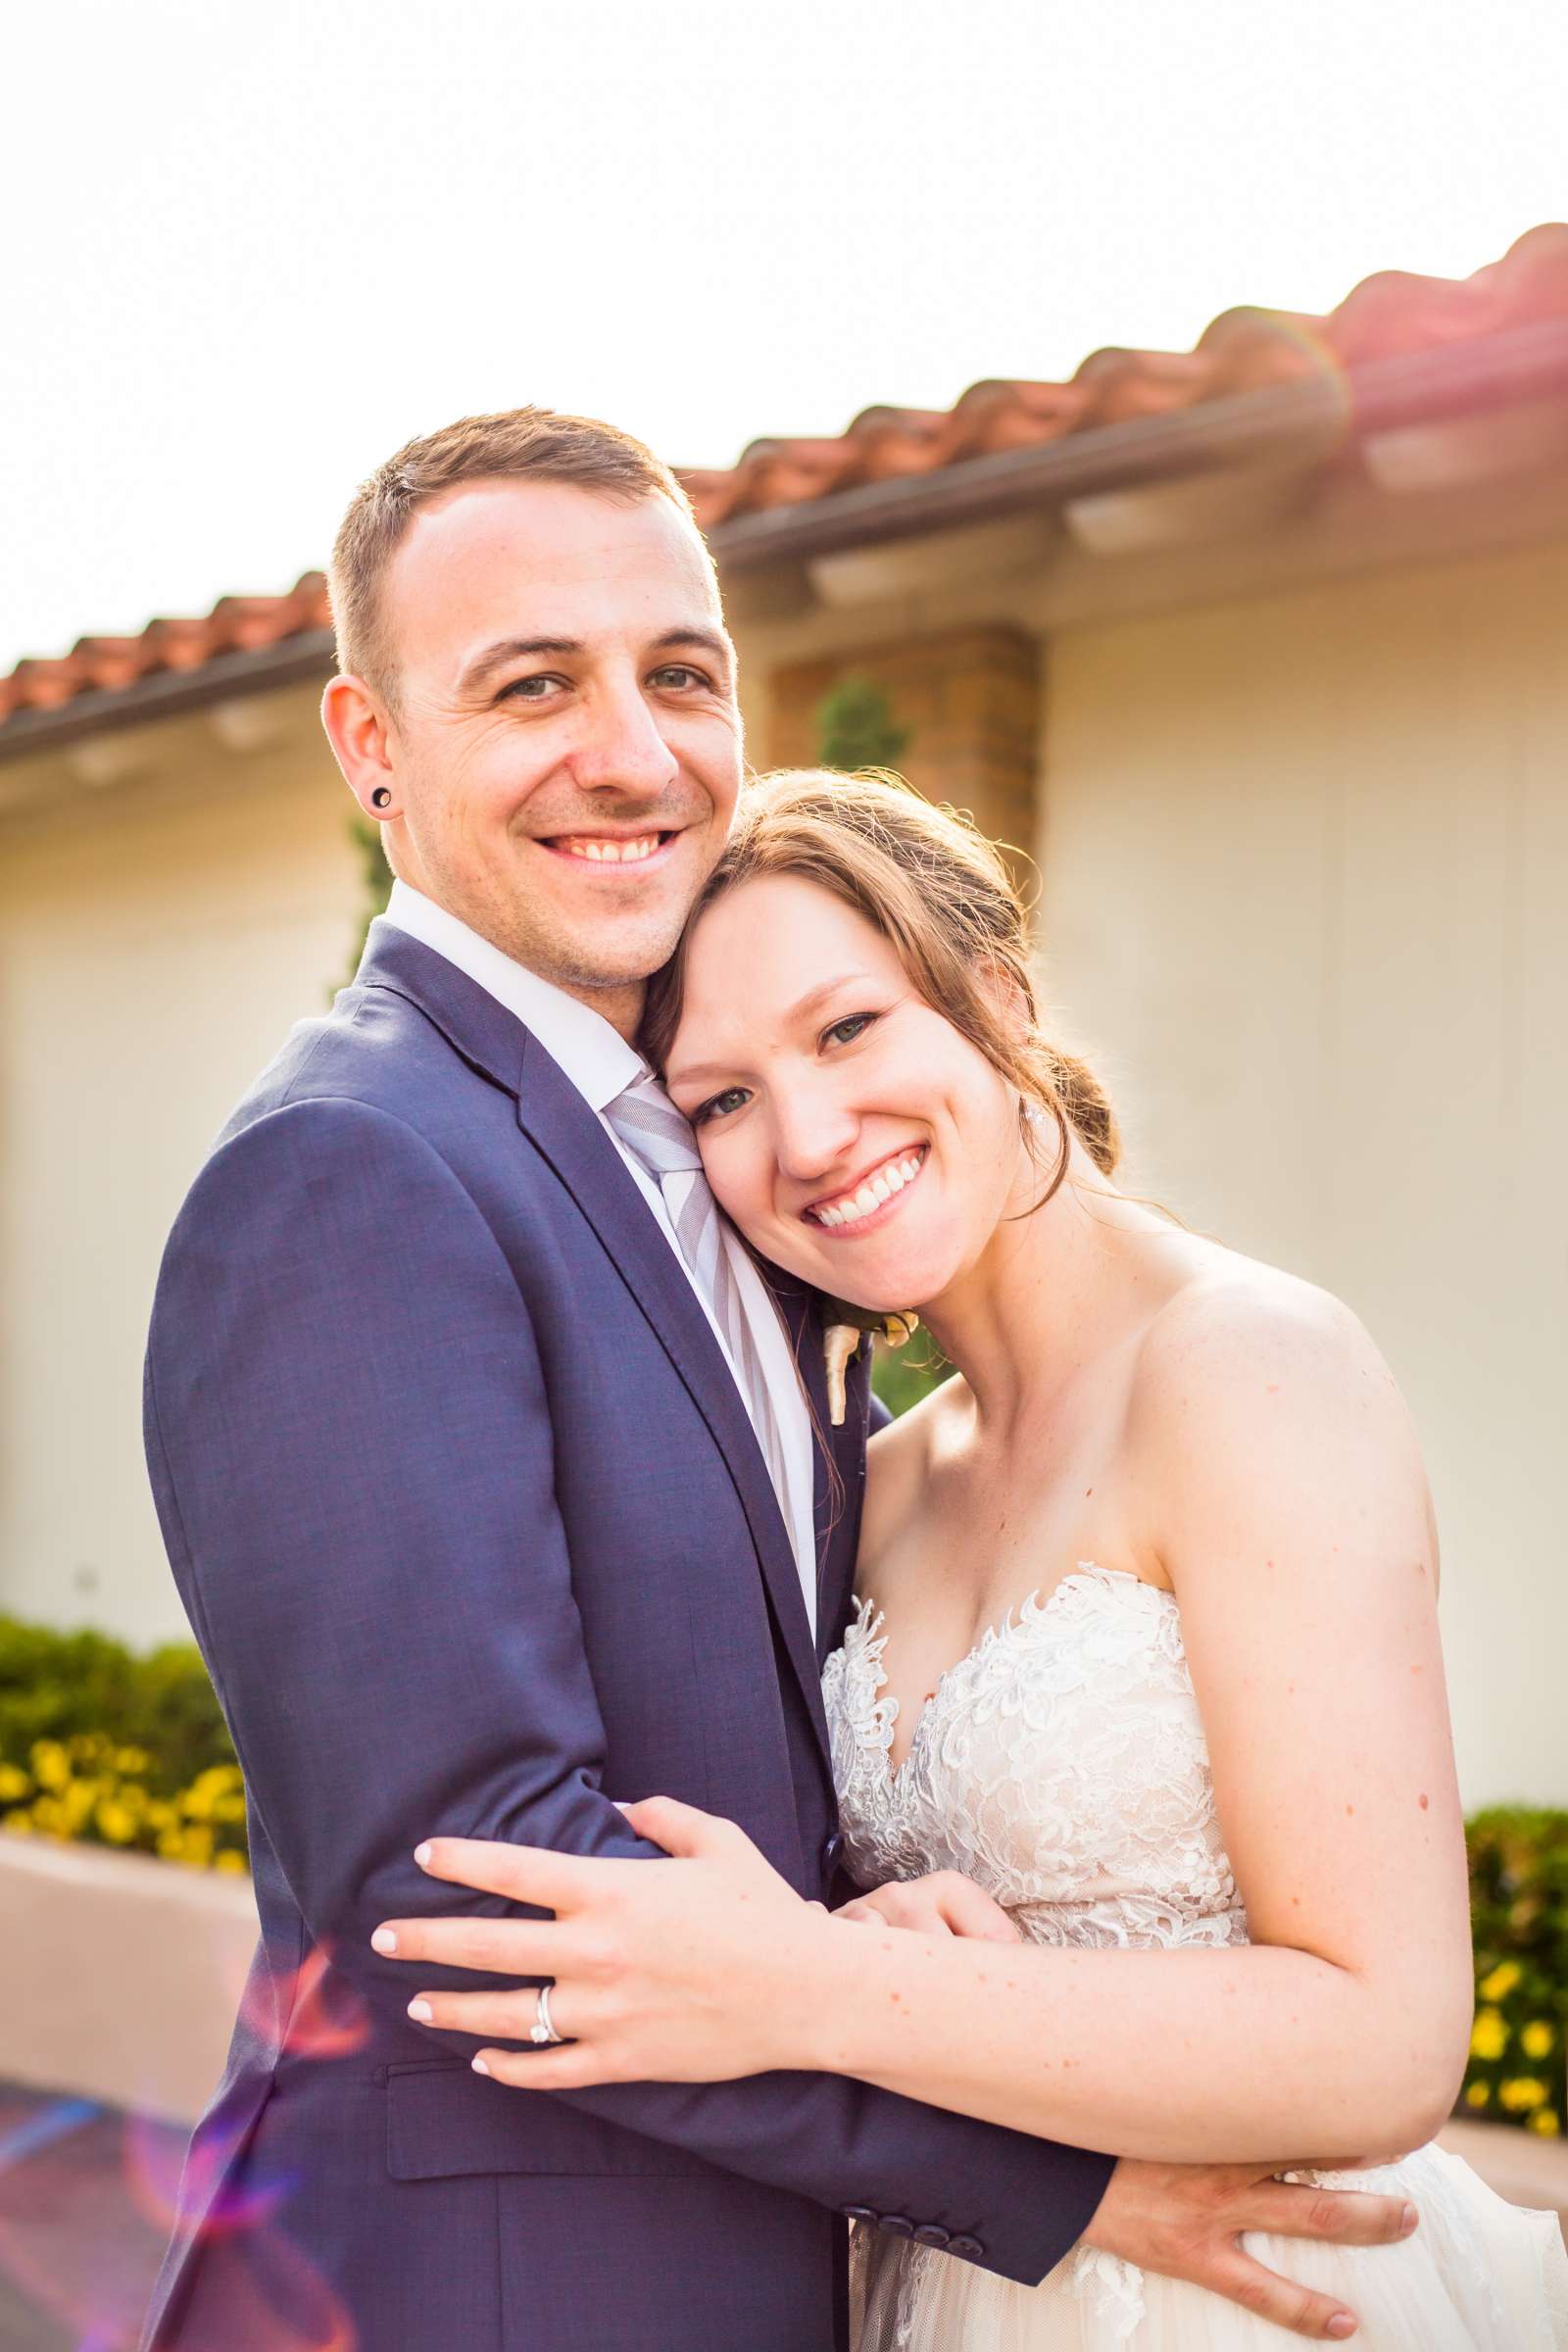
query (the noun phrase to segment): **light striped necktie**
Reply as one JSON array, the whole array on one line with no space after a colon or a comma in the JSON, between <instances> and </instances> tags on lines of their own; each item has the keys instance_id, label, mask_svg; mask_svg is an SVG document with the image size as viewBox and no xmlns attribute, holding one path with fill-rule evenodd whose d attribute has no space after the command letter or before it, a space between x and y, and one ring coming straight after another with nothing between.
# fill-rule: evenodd
<instances>
[{"instance_id":1,"label":"light striped necktie","mask_svg":"<svg viewBox=\"0 0 1568 2352\"><path fill-rule=\"evenodd\" d=\"M736 1273L730 1260L721 1215L706 1178L692 1129L655 1077L645 1073L605 1105L605 1117L627 1151L658 1182L682 1254L695 1282L712 1306L788 1528L792 1525L785 1458L781 1436Z\"/></svg>"}]
</instances>

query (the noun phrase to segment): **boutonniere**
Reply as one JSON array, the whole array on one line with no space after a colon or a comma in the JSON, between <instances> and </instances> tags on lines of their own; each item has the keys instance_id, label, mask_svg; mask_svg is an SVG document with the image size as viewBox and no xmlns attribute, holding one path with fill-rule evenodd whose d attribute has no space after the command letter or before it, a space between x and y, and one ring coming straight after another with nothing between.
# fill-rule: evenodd
<instances>
[{"instance_id":1,"label":"boutonniere","mask_svg":"<svg viewBox=\"0 0 1568 2352\"><path fill-rule=\"evenodd\" d=\"M881 1337L888 1346L903 1347L918 1328L918 1317L911 1311L879 1314L832 1298L823 1302L824 1334L824 1366L832 1426L843 1426L847 1413L846 1373L867 1333Z\"/></svg>"}]
</instances>

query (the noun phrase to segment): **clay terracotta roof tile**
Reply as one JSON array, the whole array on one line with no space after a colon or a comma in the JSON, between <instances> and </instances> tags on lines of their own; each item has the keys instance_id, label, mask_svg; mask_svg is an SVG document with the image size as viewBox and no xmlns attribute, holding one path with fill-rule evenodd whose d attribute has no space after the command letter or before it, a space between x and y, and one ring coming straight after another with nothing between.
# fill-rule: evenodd
<instances>
[{"instance_id":1,"label":"clay terracotta roof tile","mask_svg":"<svg viewBox=\"0 0 1568 2352\"><path fill-rule=\"evenodd\" d=\"M992 452L1041 445L1075 432L1170 413L1225 397L1493 334L1547 318L1568 318L1568 224L1549 223L1531 230L1499 261L1459 281L1388 270L1367 278L1326 318L1246 306L1217 317L1189 354L1107 347L1089 356L1066 384L988 381L975 385L945 415L880 408L866 412L837 441L772 439L752 444L731 470L691 472L683 476L705 528L801 499L818 498L907 472L929 471Z\"/></svg>"},{"instance_id":2,"label":"clay terracotta roof tile","mask_svg":"<svg viewBox=\"0 0 1568 2352\"><path fill-rule=\"evenodd\" d=\"M705 529L779 507L821 500L863 485L930 473L974 458L1028 448L1129 419L1163 416L1218 399L1489 336L1546 318L1568 318L1568 224L1550 223L1530 230L1497 262L1459 281L1390 270L1369 276L1324 318L1244 306L1218 316L1188 354L1110 348L1090 355L1067 383L987 379L970 386L950 412L868 407L838 437L760 438L728 469L690 469L681 475ZM154 620L138 637L86 637L60 660L24 660L0 685L0 725L18 710L55 709L83 693L121 689L155 671L196 669L222 653L261 650L294 634L329 627L324 575L312 570L284 597L225 597L204 617Z\"/></svg>"},{"instance_id":3,"label":"clay terracotta roof tile","mask_svg":"<svg viewBox=\"0 0 1568 2352\"><path fill-rule=\"evenodd\" d=\"M122 690L157 670L193 670L224 653L261 650L294 634L330 625L324 573L315 569L304 574L290 593L273 597L223 597L205 617L157 618L136 636L90 636L79 639L68 655L55 659L24 659L0 684L0 724L19 710L53 710L82 694Z\"/></svg>"}]
</instances>

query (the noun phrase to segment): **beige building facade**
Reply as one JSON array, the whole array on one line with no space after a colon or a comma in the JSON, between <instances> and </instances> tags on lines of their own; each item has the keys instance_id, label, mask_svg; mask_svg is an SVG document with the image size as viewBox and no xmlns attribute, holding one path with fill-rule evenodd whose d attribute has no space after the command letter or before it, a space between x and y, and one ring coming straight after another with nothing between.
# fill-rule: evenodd
<instances>
[{"instance_id":1,"label":"beige building facade","mask_svg":"<svg viewBox=\"0 0 1568 2352\"><path fill-rule=\"evenodd\" d=\"M162 1245L188 1184L237 1097L295 1021L324 1008L358 938L361 865L348 831L348 799L318 732L316 691L294 687L226 714L223 707L0 767L0 1611L47 1621L96 1624L140 1643L185 1633L147 1489L140 1440L140 1359Z\"/></svg>"},{"instance_id":2,"label":"beige building facade","mask_svg":"<svg viewBox=\"0 0 1568 2352\"><path fill-rule=\"evenodd\" d=\"M1101 482L1004 484L928 514L888 499L811 537L805 508L713 534L740 651L750 748L758 764L811 756L814 711L836 679L870 677L910 733L905 765L923 790L958 802L1034 860L1046 990L1069 1040L1096 1056L1123 1113L1134 1180L1197 1226L1330 1287L1363 1315L1410 1397L1432 1467L1445 1546L1444 1615L1465 1800L1568 1802L1568 1737L1560 1721L1568 1596L1560 1488L1568 1396L1568 1249L1561 1212L1568 1129L1568 429L1543 402L1325 457L1317 441L1160 474L1144 453ZM228 1107L294 1020L319 1010L342 976L363 917L364 882L346 797L315 718L326 649L310 640L315 672L149 716L129 709L61 741L0 729L0 1609L154 1640L182 1631L141 1468L138 1361L159 1253L183 1190Z\"/></svg>"}]
</instances>

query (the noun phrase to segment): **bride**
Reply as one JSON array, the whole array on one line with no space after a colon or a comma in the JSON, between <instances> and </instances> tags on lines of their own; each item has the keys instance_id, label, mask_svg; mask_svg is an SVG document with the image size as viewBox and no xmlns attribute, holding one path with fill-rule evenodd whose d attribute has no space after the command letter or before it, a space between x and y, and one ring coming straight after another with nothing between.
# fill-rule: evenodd
<instances>
[{"instance_id":1,"label":"bride","mask_svg":"<svg viewBox=\"0 0 1568 2352\"><path fill-rule=\"evenodd\" d=\"M859 1605L824 1679L848 1864L865 1893L831 1917L798 1899L734 1827L658 1798L630 1808L633 1826L678 1857L667 1869L438 1842L429 1869L555 1909L556 1922L517 1927L508 1973L549 1975L560 2049L482 2053L487 2072L536 2089L630 2079L711 2080L777 2068L828 2069L1060 2141L1167 2162L1298 2157L1418 2205L1418 2232L1379 2250L1254 2237L1251 2250L1353 2308L1377 2352L1568 2346L1568 2267L1553 2217L1513 2210L1429 2141L1449 2111L1464 2065L1471 1988L1464 1855L1437 1638L1437 1542L1417 1446L1393 1379L1353 1315L1319 1290L1189 1232L1117 1186L1115 1121L1090 1071L1050 1042L1035 1005L1024 913L998 856L967 826L892 784L804 773L759 786L650 1004L646 1046L696 1131L711 1189L759 1254L871 1315L916 1308L957 1375L873 1441L864 1505ZM1261 2351L1283 2339L1270 2324L1197 2288L1084 2248L1033 2290L867 2225L858 2229L858 2352ZM463 2027L479 1995L426 1995L436 2026Z\"/></svg>"}]
</instances>

